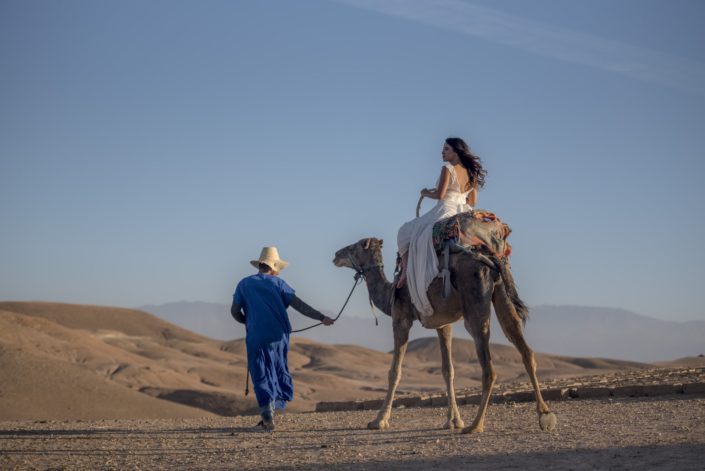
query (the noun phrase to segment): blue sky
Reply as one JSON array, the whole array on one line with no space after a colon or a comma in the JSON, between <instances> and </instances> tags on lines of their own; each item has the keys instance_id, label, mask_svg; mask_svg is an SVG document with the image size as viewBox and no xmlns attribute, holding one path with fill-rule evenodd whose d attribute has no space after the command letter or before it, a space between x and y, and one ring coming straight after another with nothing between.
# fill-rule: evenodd
<instances>
[{"instance_id":1,"label":"blue sky","mask_svg":"<svg viewBox=\"0 0 705 471\"><path fill-rule=\"evenodd\" d=\"M128 306L183 300L228 302L236 281L252 272L248 263L264 245L277 245L291 266L282 274L306 301L321 309L338 310L352 282L352 272L331 265L334 251L367 235L384 238L388 275L392 274L397 227L413 216L419 189L434 184L441 167L440 150L445 136L462 136L483 159L489 175L477 205L495 212L512 226L513 268L521 294L529 304L570 304L620 307L663 320L705 319L699 296L705 279L703 157L705 142L705 4L698 0L606 0L464 1L457 0L163 1L5 1L0 8L0 300L43 300ZM366 316L366 294L356 293L352 310Z\"/></svg>"}]
</instances>

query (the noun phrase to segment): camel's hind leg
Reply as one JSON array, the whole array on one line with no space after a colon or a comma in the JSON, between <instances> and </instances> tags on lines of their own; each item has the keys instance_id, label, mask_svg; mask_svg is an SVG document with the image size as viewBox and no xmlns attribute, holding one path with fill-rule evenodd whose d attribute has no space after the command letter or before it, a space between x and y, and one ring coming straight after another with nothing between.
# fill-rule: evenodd
<instances>
[{"instance_id":1,"label":"camel's hind leg","mask_svg":"<svg viewBox=\"0 0 705 471\"><path fill-rule=\"evenodd\" d=\"M459 267L456 271L456 275L469 274L469 276L458 277L456 284L463 287L460 293L465 327L474 339L478 360L482 369L482 394L479 407L475 418L472 424L462 430L463 433L482 432L484 427L484 419L496 378L496 374L493 367L489 348L490 318L492 305L491 301L494 284L487 266L480 269L473 265Z\"/></svg>"},{"instance_id":2,"label":"camel's hind leg","mask_svg":"<svg viewBox=\"0 0 705 471\"><path fill-rule=\"evenodd\" d=\"M440 345L442 361L442 373L447 386L448 404L448 419L444 427L450 429L458 428L459 429L465 427L459 413L456 400L454 386L454 370L452 360L452 325L449 324L437 330Z\"/></svg>"},{"instance_id":3,"label":"camel's hind leg","mask_svg":"<svg viewBox=\"0 0 705 471\"><path fill-rule=\"evenodd\" d=\"M407 349L409 333L412 324L412 320L398 316L393 316L393 325L394 345L393 360L389 371L388 380L388 390L383 404L375 420L368 423L368 428L381 430L389 428L389 420L393 403L394 395L401 376L401 369L404 355Z\"/></svg>"},{"instance_id":4,"label":"camel's hind leg","mask_svg":"<svg viewBox=\"0 0 705 471\"><path fill-rule=\"evenodd\" d=\"M543 400L538 379L536 372L536 364L535 357L533 352L524 339L522 322L505 290L503 283L498 283L493 296L493 302L500 325L505 335L515 346L520 353L526 370L528 374L535 393L540 429L550 431L555 429L557 421L556 416L550 411L548 406Z\"/></svg>"},{"instance_id":5,"label":"camel's hind leg","mask_svg":"<svg viewBox=\"0 0 705 471\"><path fill-rule=\"evenodd\" d=\"M489 302L486 314L480 318L466 317L465 324L466 327L473 337L479 362L482 368L482 394L479 407L475 418L472 424L462 430L462 433L469 433L482 432L484 429L484 422L486 411L488 407L492 391L496 378L496 374L493 367L489 347Z\"/></svg>"}]
</instances>

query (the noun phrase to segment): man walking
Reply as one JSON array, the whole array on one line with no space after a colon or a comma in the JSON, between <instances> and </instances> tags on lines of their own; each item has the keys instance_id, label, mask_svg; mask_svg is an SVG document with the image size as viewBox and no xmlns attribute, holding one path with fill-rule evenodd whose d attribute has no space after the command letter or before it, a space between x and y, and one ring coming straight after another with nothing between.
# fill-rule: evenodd
<instances>
[{"instance_id":1,"label":"man walking","mask_svg":"<svg viewBox=\"0 0 705 471\"><path fill-rule=\"evenodd\" d=\"M332 325L334 321L308 305L297 297L294 290L277 275L289 264L279 258L277 247L266 247L261 250L260 259L249 262L259 270L257 274L245 278L239 282L234 293L231 314L235 320L246 325L246 342L249 370L262 419L257 426L263 430L273 431L275 427L273 419L275 409L284 409L286 402L293 400L293 383L288 368L289 335L292 330L286 309L291 306L303 315L322 322L326 326Z\"/></svg>"}]
</instances>

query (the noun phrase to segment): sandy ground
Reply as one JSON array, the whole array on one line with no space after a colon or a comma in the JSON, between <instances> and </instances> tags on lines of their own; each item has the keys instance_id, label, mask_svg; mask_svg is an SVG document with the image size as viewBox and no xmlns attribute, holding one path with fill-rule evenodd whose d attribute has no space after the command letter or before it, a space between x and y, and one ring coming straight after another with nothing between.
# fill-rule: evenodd
<instances>
[{"instance_id":1,"label":"sandy ground","mask_svg":"<svg viewBox=\"0 0 705 471\"><path fill-rule=\"evenodd\" d=\"M554 402L551 406L560 420L555 432L540 432L532 403L513 403L490 406L484 434L465 435L440 429L446 414L445 408L410 408L393 410L391 429L383 432L366 430L365 425L376 413L369 411L285 414L277 418L277 429L274 433L252 432L250 428L258 418L251 416L228 418L38 422L0 422L0 469L311 469L318 466L327 469L393 469L416 470L433 468L452 469L679 469L705 469L705 396L674 395L654 398L624 398ZM462 417L469 423L476 410L475 406L461 406Z\"/></svg>"}]
</instances>

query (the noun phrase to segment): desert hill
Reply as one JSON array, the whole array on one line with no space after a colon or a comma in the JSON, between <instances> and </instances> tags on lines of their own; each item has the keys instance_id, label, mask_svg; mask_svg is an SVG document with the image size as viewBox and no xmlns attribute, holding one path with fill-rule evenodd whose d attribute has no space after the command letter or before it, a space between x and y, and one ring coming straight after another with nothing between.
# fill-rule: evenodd
<instances>
[{"instance_id":1,"label":"desert hill","mask_svg":"<svg viewBox=\"0 0 705 471\"><path fill-rule=\"evenodd\" d=\"M53 420L68 419L118 419L127 417L148 419L169 418L194 418L214 415L206 411L154 398L132 389L126 388L99 376L80 366L67 362L16 350L10 350L0 347L0 369L4 380L0 390L0 415L4 420L35 419Z\"/></svg>"},{"instance_id":2,"label":"desert hill","mask_svg":"<svg viewBox=\"0 0 705 471\"><path fill-rule=\"evenodd\" d=\"M165 338L192 341L206 340L207 338L160 319L150 314L138 310L110 307L39 302L0 302L0 310L12 312L29 316L43 318L69 328L93 331L103 330L120 332L130 336L146 336L156 338L160 336Z\"/></svg>"},{"instance_id":3,"label":"desert hill","mask_svg":"<svg viewBox=\"0 0 705 471\"><path fill-rule=\"evenodd\" d=\"M539 370L555 376L556 371L574 372L578 370L585 370L596 369L607 370L640 369L654 367L650 364L614 359L584 358L577 358L539 353L536 353L537 360L540 365ZM440 355L440 347L436 338L423 338L410 341L406 355L420 362L436 362ZM521 355L514 347L500 344L492 344L491 353L493 364L498 368L513 368L522 363ZM463 364L475 364L479 365L473 341L464 339L453 339L452 353L455 362Z\"/></svg>"},{"instance_id":4,"label":"desert hill","mask_svg":"<svg viewBox=\"0 0 705 471\"><path fill-rule=\"evenodd\" d=\"M247 369L244 340L218 341L188 331L141 311L106 307L50 303L6 303L0 303L0 372L4 380L0 392L0 419L189 417L212 414L229 415L255 412L256 404L253 395L243 396ZM291 411L313 410L317 402L379 398L386 387L391 354L354 345L331 345L294 337L290 351L290 367L295 383L295 399L290 406ZM436 338L422 338L410 342L399 392L436 392L446 389L441 375L439 346ZM541 379L645 368L651 365L616 360L581 358L539 354L538 359ZM480 371L472 341L455 338L453 346L457 388L477 387L480 383ZM520 357L512 347L492 344L491 350L499 381L523 381L526 377Z\"/></svg>"}]
</instances>

